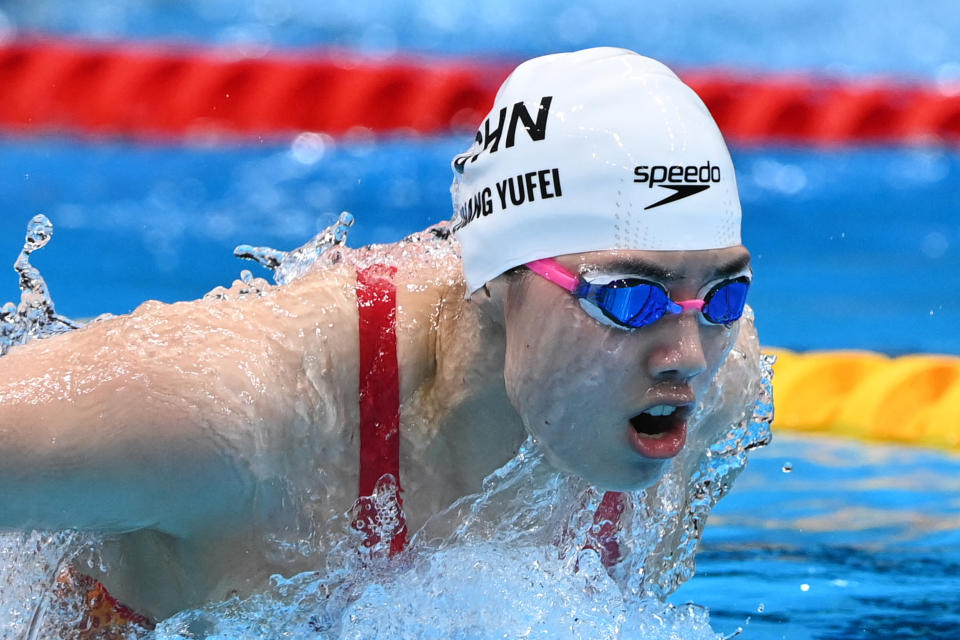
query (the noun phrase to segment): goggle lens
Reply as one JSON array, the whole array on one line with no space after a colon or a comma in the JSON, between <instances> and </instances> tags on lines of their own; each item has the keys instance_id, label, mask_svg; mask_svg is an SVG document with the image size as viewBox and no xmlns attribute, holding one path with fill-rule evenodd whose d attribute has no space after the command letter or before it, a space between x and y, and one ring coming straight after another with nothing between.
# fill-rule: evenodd
<instances>
[{"instance_id":1,"label":"goggle lens","mask_svg":"<svg viewBox=\"0 0 960 640\"><path fill-rule=\"evenodd\" d=\"M638 328L654 323L664 315L670 302L668 294L661 286L644 280L628 278L618 280L602 285L586 284L578 294L595 304L608 317L618 323L633 328Z\"/></svg>"},{"instance_id":2,"label":"goggle lens","mask_svg":"<svg viewBox=\"0 0 960 640\"><path fill-rule=\"evenodd\" d=\"M735 321L742 316L750 283L747 278L739 278L734 280L722 283L710 291L705 298L705 302L702 311L706 319L716 324L727 324Z\"/></svg>"},{"instance_id":3,"label":"goggle lens","mask_svg":"<svg viewBox=\"0 0 960 640\"><path fill-rule=\"evenodd\" d=\"M582 283L576 294L593 303L610 319L622 325L632 328L640 328L654 323L668 311L679 312L680 308L673 303L665 289L658 284L638 279L624 278L601 285ZM705 298L702 313L709 322L716 324L728 324L740 318L743 312L749 287L749 278L740 278L723 282L709 292Z\"/></svg>"}]
</instances>

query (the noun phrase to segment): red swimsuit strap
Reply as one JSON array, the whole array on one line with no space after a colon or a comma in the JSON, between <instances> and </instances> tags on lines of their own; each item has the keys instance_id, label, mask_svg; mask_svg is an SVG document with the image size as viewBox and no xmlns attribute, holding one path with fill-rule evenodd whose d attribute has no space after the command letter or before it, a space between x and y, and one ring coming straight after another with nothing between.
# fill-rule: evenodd
<instances>
[{"instance_id":1,"label":"red swimsuit strap","mask_svg":"<svg viewBox=\"0 0 960 640\"><path fill-rule=\"evenodd\" d=\"M621 551L619 541L619 533L622 527L621 516L626 507L627 497L624 493L612 491L606 491L594 515L594 522L595 528L588 537L588 542L584 547L594 549L598 553L604 566L611 567L621 559Z\"/></svg>"},{"instance_id":2,"label":"red swimsuit strap","mask_svg":"<svg viewBox=\"0 0 960 640\"><path fill-rule=\"evenodd\" d=\"M367 530L367 545L372 546L380 540L371 528L378 513L369 498L374 491L377 481L387 473L396 479L398 508L403 506L400 497L399 447L400 439L400 410L396 323L397 317L395 276L396 266L374 265L357 271L357 289L359 340L359 402L360 422L359 515L354 524ZM391 542L391 555L405 548L407 531L401 508L399 513L400 525Z\"/></svg>"}]
</instances>

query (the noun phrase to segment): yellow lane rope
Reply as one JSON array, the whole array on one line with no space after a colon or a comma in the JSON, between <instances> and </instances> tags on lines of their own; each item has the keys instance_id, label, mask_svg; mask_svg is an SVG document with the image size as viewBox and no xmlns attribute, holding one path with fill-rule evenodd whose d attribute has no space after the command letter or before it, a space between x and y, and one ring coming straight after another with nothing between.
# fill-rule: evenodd
<instances>
[{"instance_id":1,"label":"yellow lane rope","mask_svg":"<svg viewBox=\"0 0 960 640\"><path fill-rule=\"evenodd\" d=\"M960 451L960 357L941 355L913 355L893 357L862 351L795 352L765 347L764 351L778 356L773 383L775 408L774 431L783 430L824 433L868 440L906 443Z\"/></svg>"}]
</instances>

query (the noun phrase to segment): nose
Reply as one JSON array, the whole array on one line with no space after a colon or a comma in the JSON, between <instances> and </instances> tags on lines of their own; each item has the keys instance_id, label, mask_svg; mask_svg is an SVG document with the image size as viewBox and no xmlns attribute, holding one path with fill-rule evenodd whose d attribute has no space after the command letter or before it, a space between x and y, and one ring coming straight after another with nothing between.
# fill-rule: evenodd
<instances>
[{"instance_id":1,"label":"nose","mask_svg":"<svg viewBox=\"0 0 960 640\"><path fill-rule=\"evenodd\" d=\"M657 380L687 381L707 370L707 364L702 342L701 327L697 317L698 311L691 309L678 314L662 318L656 323L658 332L656 342L649 356L648 366L650 375Z\"/></svg>"}]
</instances>

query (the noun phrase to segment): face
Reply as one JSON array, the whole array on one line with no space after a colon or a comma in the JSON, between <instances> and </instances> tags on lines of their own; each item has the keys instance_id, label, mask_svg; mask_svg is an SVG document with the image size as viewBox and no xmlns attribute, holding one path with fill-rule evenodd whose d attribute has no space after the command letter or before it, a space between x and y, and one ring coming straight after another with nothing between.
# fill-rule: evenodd
<instances>
[{"instance_id":1,"label":"face","mask_svg":"<svg viewBox=\"0 0 960 640\"><path fill-rule=\"evenodd\" d=\"M530 272L510 284L505 297L506 348L505 377L507 392L529 431L555 467L577 474L605 490L633 490L650 486L658 479L667 461L695 439L696 426L687 421L737 339L739 324L719 325L707 323L696 309L665 315L651 325L628 331L610 325L602 315L585 311L576 297L551 282ZM701 251L607 251L561 256L556 260L571 273L601 282L609 276L629 276L660 283L675 301L703 298L714 285L728 278L749 273L749 254L743 246Z\"/></svg>"}]
</instances>

